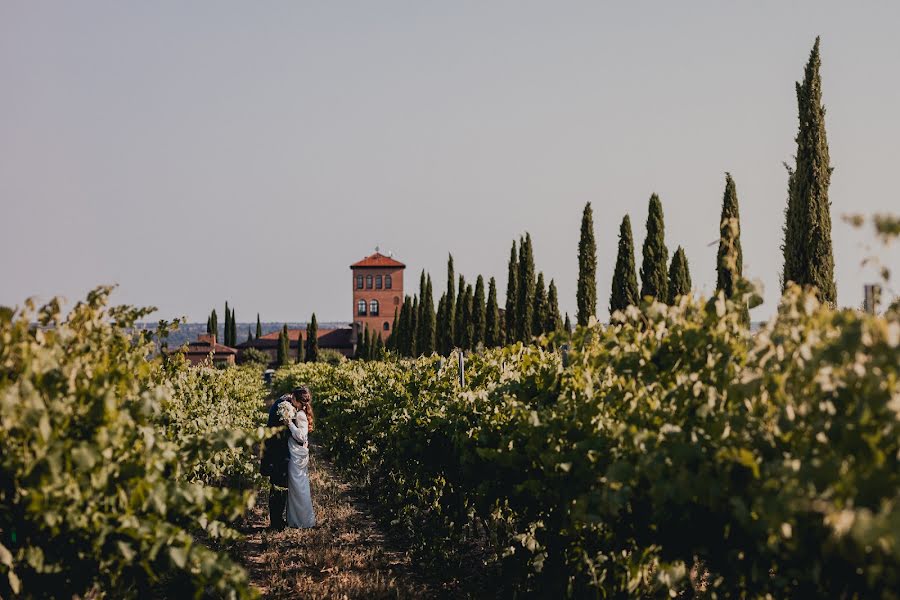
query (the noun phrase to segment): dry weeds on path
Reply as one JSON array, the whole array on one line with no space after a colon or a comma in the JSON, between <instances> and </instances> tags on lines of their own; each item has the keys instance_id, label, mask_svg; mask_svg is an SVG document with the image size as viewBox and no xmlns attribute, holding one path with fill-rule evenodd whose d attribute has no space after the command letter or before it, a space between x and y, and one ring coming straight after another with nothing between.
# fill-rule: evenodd
<instances>
[{"instance_id":1,"label":"dry weeds on path","mask_svg":"<svg viewBox=\"0 0 900 600\"><path fill-rule=\"evenodd\" d=\"M302 597L306 599L407 598L424 598L442 595L419 576L408 555L400 549L392 547L365 506L354 498L351 486L341 481L325 458L314 448L310 471L311 487L318 523L317 527L306 530L288 529L282 532L270 532L265 529L268 524L267 491L260 491L256 506L248 516L242 529L246 536L236 549L237 556L249 571L252 582L265 598Z\"/></svg>"}]
</instances>

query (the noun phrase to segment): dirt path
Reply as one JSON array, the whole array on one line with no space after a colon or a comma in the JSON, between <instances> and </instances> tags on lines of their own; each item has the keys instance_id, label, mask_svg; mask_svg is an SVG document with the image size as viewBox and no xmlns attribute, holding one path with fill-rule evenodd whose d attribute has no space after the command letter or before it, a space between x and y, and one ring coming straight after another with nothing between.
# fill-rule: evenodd
<instances>
[{"instance_id":1,"label":"dirt path","mask_svg":"<svg viewBox=\"0 0 900 600\"><path fill-rule=\"evenodd\" d=\"M265 529L268 524L267 491L259 492L256 506L248 516L243 528L246 538L237 549L238 557L248 570L254 586L267 598L299 597L312 599L399 598L420 598L446 595L424 580L404 550L392 545L363 503L354 498L352 487L341 481L325 458L314 447L310 470L311 485L318 526L307 530L288 529L282 532L270 532Z\"/></svg>"}]
</instances>

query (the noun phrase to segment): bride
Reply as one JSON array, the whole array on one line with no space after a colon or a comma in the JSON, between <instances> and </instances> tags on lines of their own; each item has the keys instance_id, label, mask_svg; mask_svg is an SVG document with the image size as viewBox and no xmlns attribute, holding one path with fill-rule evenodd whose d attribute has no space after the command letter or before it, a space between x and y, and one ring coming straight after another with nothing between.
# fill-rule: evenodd
<instances>
[{"instance_id":1,"label":"bride","mask_svg":"<svg viewBox=\"0 0 900 600\"><path fill-rule=\"evenodd\" d=\"M308 434L314 429L310 390L304 386L293 392L294 401L290 403L296 410L293 416L286 416L285 420L292 434L288 439L289 458L288 469L288 485L287 526L295 528L309 528L315 526L316 521L311 496L308 468L309 464Z\"/></svg>"}]
</instances>

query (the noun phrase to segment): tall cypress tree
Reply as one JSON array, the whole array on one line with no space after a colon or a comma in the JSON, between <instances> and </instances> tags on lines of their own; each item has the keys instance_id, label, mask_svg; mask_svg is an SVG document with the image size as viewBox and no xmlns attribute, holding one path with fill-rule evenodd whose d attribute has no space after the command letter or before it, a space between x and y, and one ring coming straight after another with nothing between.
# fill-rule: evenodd
<instances>
[{"instance_id":1,"label":"tall cypress tree","mask_svg":"<svg viewBox=\"0 0 900 600\"><path fill-rule=\"evenodd\" d=\"M548 299L544 281L544 277L541 271L537 277L534 296L532 331L535 336L539 336L543 334L547 319L548 311Z\"/></svg>"},{"instance_id":2,"label":"tall cypress tree","mask_svg":"<svg viewBox=\"0 0 900 600\"><path fill-rule=\"evenodd\" d=\"M445 303L441 329L442 333L442 337L440 341L440 348L443 355L448 356L454 347L455 339L455 307L454 300L455 296L454 285L455 276L452 255L449 255L448 262L448 273L446 299Z\"/></svg>"},{"instance_id":3,"label":"tall cypress tree","mask_svg":"<svg viewBox=\"0 0 900 600\"><path fill-rule=\"evenodd\" d=\"M508 266L508 278L506 296L504 319L504 326L506 343L511 343L517 339L518 329L516 310L516 305L518 301L518 284L519 272L517 248L515 239L512 244Z\"/></svg>"},{"instance_id":4,"label":"tall cypress tree","mask_svg":"<svg viewBox=\"0 0 900 600\"><path fill-rule=\"evenodd\" d=\"M367 350L366 345L368 334L368 325L366 325L364 331L365 332L359 332L358 335L356 354L357 359L366 359L367 355Z\"/></svg>"},{"instance_id":5,"label":"tall cypress tree","mask_svg":"<svg viewBox=\"0 0 900 600\"><path fill-rule=\"evenodd\" d=\"M609 306L610 315L618 310L623 310L630 305L637 305L640 299L636 275L632 231L629 214L623 217L620 228L617 258L612 282Z\"/></svg>"},{"instance_id":6,"label":"tall cypress tree","mask_svg":"<svg viewBox=\"0 0 900 600\"><path fill-rule=\"evenodd\" d=\"M465 293L465 279L463 275L459 275L458 282L458 291L455 306L454 331L454 347L463 347L463 340L465 336L465 317L464 313Z\"/></svg>"},{"instance_id":7,"label":"tall cypress tree","mask_svg":"<svg viewBox=\"0 0 900 600\"><path fill-rule=\"evenodd\" d=\"M520 245L519 260L518 301L516 307L516 311L518 322L518 339L526 343L530 342L533 336L533 318L535 287L535 272L532 242L528 232Z\"/></svg>"},{"instance_id":8,"label":"tall cypress tree","mask_svg":"<svg viewBox=\"0 0 900 600\"><path fill-rule=\"evenodd\" d=\"M443 293L439 300L436 313L435 340L435 344L434 348L437 353L443 354L442 341L444 338L444 334L446 302L446 293Z\"/></svg>"},{"instance_id":9,"label":"tall cypress tree","mask_svg":"<svg viewBox=\"0 0 900 600\"><path fill-rule=\"evenodd\" d=\"M579 325L587 325L591 316L596 316L596 299L597 295L596 276L597 261L592 208L589 201L583 210L578 255L579 266L578 271L577 296L577 318Z\"/></svg>"},{"instance_id":10,"label":"tall cypress tree","mask_svg":"<svg viewBox=\"0 0 900 600\"><path fill-rule=\"evenodd\" d=\"M573 330L569 315L566 311L564 323L564 330L569 334L571 334Z\"/></svg>"},{"instance_id":11,"label":"tall cypress tree","mask_svg":"<svg viewBox=\"0 0 900 600\"><path fill-rule=\"evenodd\" d=\"M666 301L673 306L679 297L690 293L692 286L689 270L688 260L682 247L678 246L671 263L669 271L668 291L669 295Z\"/></svg>"},{"instance_id":12,"label":"tall cypress tree","mask_svg":"<svg viewBox=\"0 0 900 600\"><path fill-rule=\"evenodd\" d=\"M432 285L430 275L428 275L422 287L422 295L420 299L417 344L417 350L419 354L429 355L434 351L435 329L435 316Z\"/></svg>"},{"instance_id":13,"label":"tall cypress tree","mask_svg":"<svg viewBox=\"0 0 900 600\"><path fill-rule=\"evenodd\" d=\"M384 360L385 350L384 343L380 335L376 332L374 336L375 339L373 355L373 360Z\"/></svg>"},{"instance_id":14,"label":"tall cypress tree","mask_svg":"<svg viewBox=\"0 0 900 600\"><path fill-rule=\"evenodd\" d=\"M460 342L460 347L467 350L474 349L474 327L473 323L474 311L474 292L471 284L467 284L465 288L465 293L463 297L463 308L462 329L463 333Z\"/></svg>"},{"instance_id":15,"label":"tall cypress tree","mask_svg":"<svg viewBox=\"0 0 900 600\"><path fill-rule=\"evenodd\" d=\"M396 350L397 346L397 332L399 321L399 313L397 308L395 308L393 321L391 329L390 334L385 344L386 349L391 350Z\"/></svg>"},{"instance_id":16,"label":"tall cypress tree","mask_svg":"<svg viewBox=\"0 0 900 600\"><path fill-rule=\"evenodd\" d=\"M546 317L545 319L544 330L547 334L559 331L562 326L562 321L559 310L558 301L558 293L555 281L551 279L548 292Z\"/></svg>"},{"instance_id":17,"label":"tall cypress tree","mask_svg":"<svg viewBox=\"0 0 900 600\"><path fill-rule=\"evenodd\" d=\"M318 358L318 327L316 314L313 313L310 321L307 326L306 354L305 358L307 362L317 362Z\"/></svg>"},{"instance_id":18,"label":"tall cypress tree","mask_svg":"<svg viewBox=\"0 0 900 600\"><path fill-rule=\"evenodd\" d=\"M789 189L783 247L784 265L782 279L785 286L790 282L814 286L821 301L832 304L836 303L836 284L834 278L834 262L831 235L830 203L828 193L832 171L825 127L825 109L823 105L820 72L821 61L819 49L820 41L817 37L805 69L804 81L796 84L799 121L794 169L789 169Z\"/></svg>"},{"instance_id":19,"label":"tall cypress tree","mask_svg":"<svg viewBox=\"0 0 900 600\"><path fill-rule=\"evenodd\" d=\"M251 328L248 324L248 333L246 342L249 342L253 340L253 333Z\"/></svg>"},{"instance_id":20,"label":"tall cypress tree","mask_svg":"<svg viewBox=\"0 0 900 600\"><path fill-rule=\"evenodd\" d=\"M210 315L207 320L207 325L206 330L207 334L213 334L211 317Z\"/></svg>"},{"instance_id":21,"label":"tall cypress tree","mask_svg":"<svg viewBox=\"0 0 900 600\"><path fill-rule=\"evenodd\" d=\"M285 323L279 338L279 345L277 353L277 362L279 366L284 366L288 365L290 360L289 355L289 335L287 326Z\"/></svg>"},{"instance_id":22,"label":"tall cypress tree","mask_svg":"<svg viewBox=\"0 0 900 600\"><path fill-rule=\"evenodd\" d=\"M237 325L234 306L231 310L231 337L230 341L229 346L233 347L237 345Z\"/></svg>"},{"instance_id":23,"label":"tall cypress tree","mask_svg":"<svg viewBox=\"0 0 900 600\"><path fill-rule=\"evenodd\" d=\"M497 302L497 289L495 277L491 277L489 281L488 288L487 308L485 318L485 329L484 342L485 346L489 348L499 346L501 342L501 336L499 308Z\"/></svg>"},{"instance_id":24,"label":"tall cypress tree","mask_svg":"<svg viewBox=\"0 0 900 600\"><path fill-rule=\"evenodd\" d=\"M296 354L296 361L298 364L304 362L305 356L305 346L303 337L302 332L298 331L298 336ZM308 334L308 325L307 327L307 336Z\"/></svg>"},{"instance_id":25,"label":"tall cypress tree","mask_svg":"<svg viewBox=\"0 0 900 600\"><path fill-rule=\"evenodd\" d=\"M371 360L372 352L371 336L370 331L366 323L363 339L364 341L363 345L363 349L361 355L364 360Z\"/></svg>"},{"instance_id":26,"label":"tall cypress tree","mask_svg":"<svg viewBox=\"0 0 900 600\"><path fill-rule=\"evenodd\" d=\"M653 194L650 198L645 239L643 247L643 255L641 271L641 279L642 283L641 292L642 297L652 297L662 302L668 300L668 251L665 244L663 212L661 202L657 194Z\"/></svg>"},{"instance_id":27,"label":"tall cypress tree","mask_svg":"<svg viewBox=\"0 0 900 600\"><path fill-rule=\"evenodd\" d=\"M398 351L401 356L410 356L411 347L410 340L412 333L412 302L410 297L406 295L401 306L400 317L398 345Z\"/></svg>"},{"instance_id":28,"label":"tall cypress tree","mask_svg":"<svg viewBox=\"0 0 900 600\"><path fill-rule=\"evenodd\" d=\"M740 238L740 232L739 209L735 183L730 174L726 172L726 184L723 197L720 224L720 237L717 256L717 290L722 290L726 298L731 298L734 294L734 284L736 280L742 277L742 250Z\"/></svg>"},{"instance_id":29,"label":"tall cypress tree","mask_svg":"<svg viewBox=\"0 0 900 600\"><path fill-rule=\"evenodd\" d=\"M218 334L218 320L216 311L213 308L210 319L211 323L210 329L212 334L216 336L217 340L219 339Z\"/></svg>"},{"instance_id":30,"label":"tall cypress tree","mask_svg":"<svg viewBox=\"0 0 900 600\"><path fill-rule=\"evenodd\" d=\"M257 315L256 335L256 339L258 339L263 336L262 335L262 330L260 318L259 313Z\"/></svg>"},{"instance_id":31,"label":"tall cypress tree","mask_svg":"<svg viewBox=\"0 0 900 600\"><path fill-rule=\"evenodd\" d=\"M228 303L226 300L225 307L225 319L222 342L221 343L225 345L230 345L231 341L231 314Z\"/></svg>"},{"instance_id":32,"label":"tall cypress tree","mask_svg":"<svg viewBox=\"0 0 900 600\"><path fill-rule=\"evenodd\" d=\"M419 354L417 345L419 332L419 316L420 312L419 305L420 305L418 296L414 294L411 314L410 312L411 318L408 355L415 357ZM379 335L373 331L373 335Z\"/></svg>"},{"instance_id":33,"label":"tall cypress tree","mask_svg":"<svg viewBox=\"0 0 900 600\"><path fill-rule=\"evenodd\" d=\"M477 348L479 344L485 345L486 321L486 312L484 282L482 275L478 275L474 293L471 323L472 321L473 333L471 343L473 349Z\"/></svg>"}]
</instances>

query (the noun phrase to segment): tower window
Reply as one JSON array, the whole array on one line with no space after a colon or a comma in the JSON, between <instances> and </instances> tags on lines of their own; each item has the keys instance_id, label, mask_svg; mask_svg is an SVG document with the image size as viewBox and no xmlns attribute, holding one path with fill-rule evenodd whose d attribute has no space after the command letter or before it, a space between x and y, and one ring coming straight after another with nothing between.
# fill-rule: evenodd
<instances>
[{"instance_id":1,"label":"tower window","mask_svg":"<svg viewBox=\"0 0 900 600\"><path fill-rule=\"evenodd\" d=\"M377 300L371 300L369 304L370 314L372 316L378 316L379 314L379 304Z\"/></svg>"},{"instance_id":2,"label":"tower window","mask_svg":"<svg viewBox=\"0 0 900 600\"><path fill-rule=\"evenodd\" d=\"M389 322L385 321L383 324L383 329L384 331L388 331L390 330L390 326Z\"/></svg>"},{"instance_id":3,"label":"tower window","mask_svg":"<svg viewBox=\"0 0 900 600\"><path fill-rule=\"evenodd\" d=\"M371 275L367 275L366 278L366 289L372 289L373 285L373 278Z\"/></svg>"},{"instance_id":4,"label":"tower window","mask_svg":"<svg viewBox=\"0 0 900 600\"><path fill-rule=\"evenodd\" d=\"M385 288L388 289L392 289L392 276L390 275L386 275L385 278Z\"/></svg>"},{"instance_id":5,"label":"tower window","mask_svg":"<svg viewBox=\"0 0 900 600\"><path fill-rule=\"evenodd\" d=\"M363 289L363 276L361 275L357 275L356 278L356 288L359 289Z\"/></svg>"},{"instance_id":6,"label":"tower window","mask_svg":"<svg viewBox=\"0 0 900 600\"><path fill-rule=\"evenodd\" d=\"M363 316L367 314L366 310L367 308L367 304L365 300L362 299L358 301L358 305L357 307L358 311L358 315Z\"/></svg>"},{"instance_id":7,"label":"tower window","mask_svg":"<svg viewBox=\"0 0 900 600\"><path fill-rule=\"evenodd\" d=\"M382 281L383 279L381 275L377 275L375 279L375 288L378 289L382 289Z\"/></svg>"}]
</instances>

